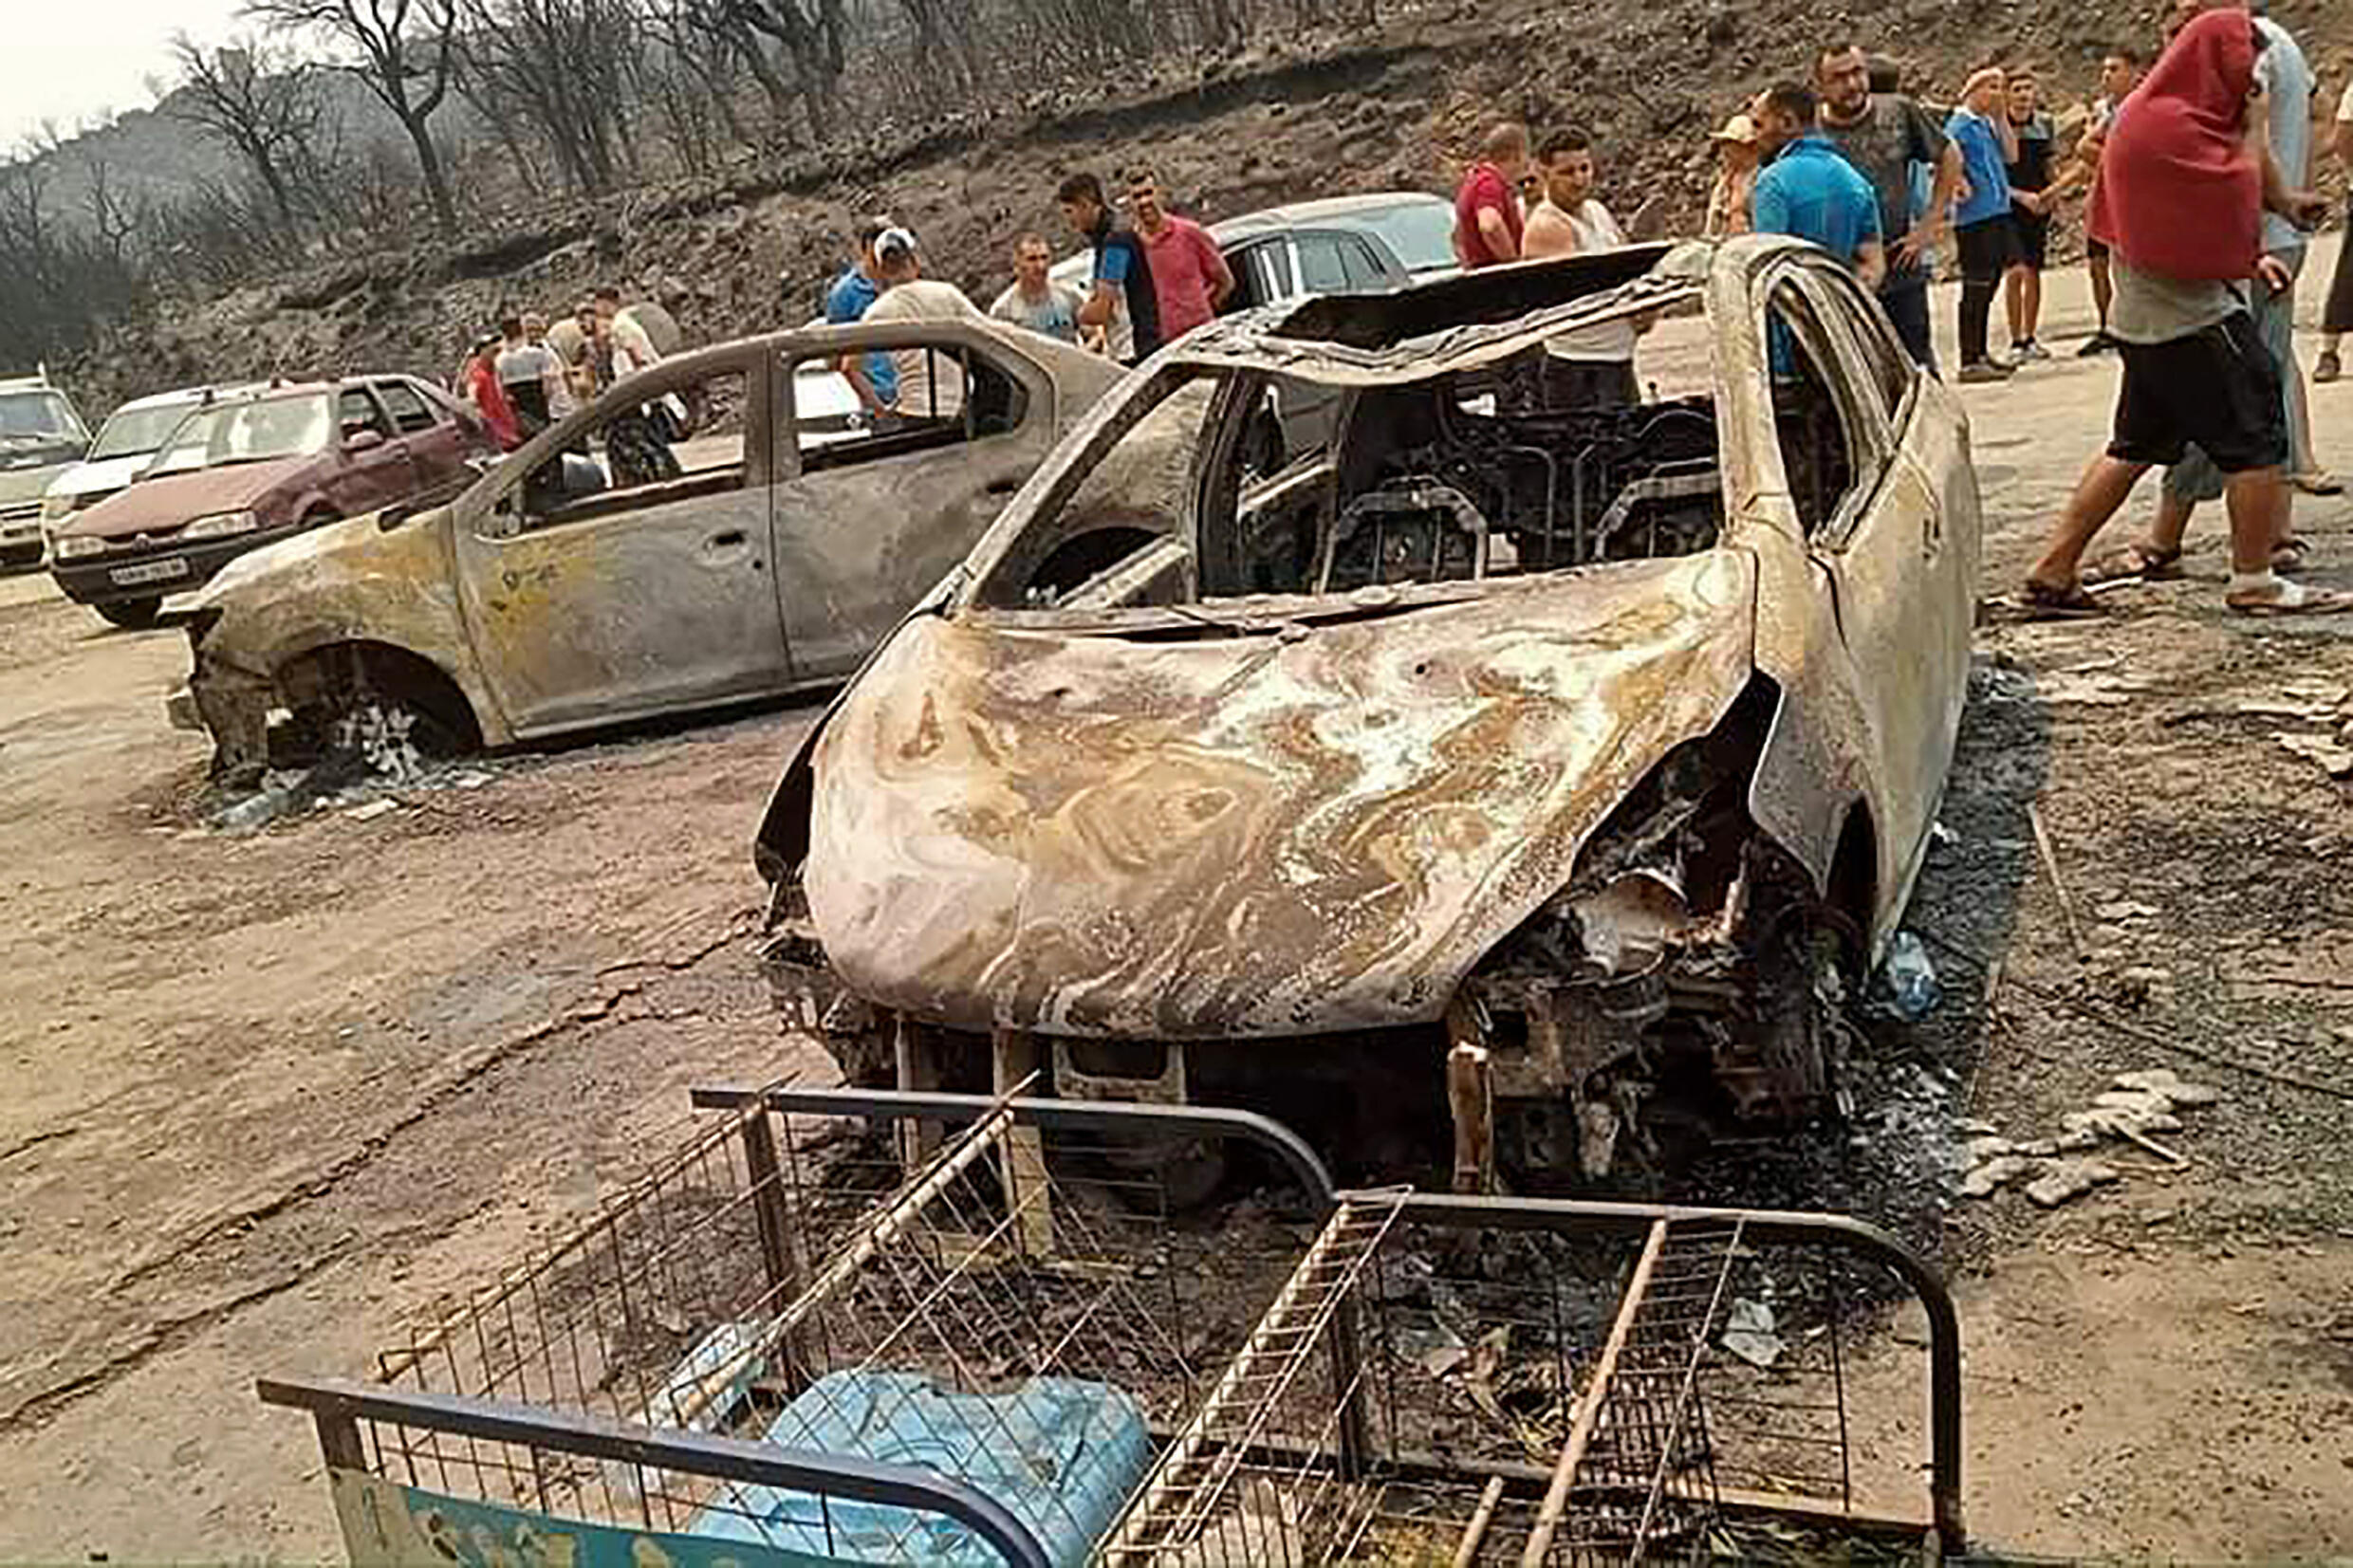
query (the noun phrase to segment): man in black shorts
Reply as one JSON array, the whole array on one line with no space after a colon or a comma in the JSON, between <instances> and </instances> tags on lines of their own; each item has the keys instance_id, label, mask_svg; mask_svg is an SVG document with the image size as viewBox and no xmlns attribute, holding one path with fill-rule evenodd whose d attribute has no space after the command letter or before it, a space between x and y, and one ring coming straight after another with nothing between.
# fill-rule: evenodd
<instances>
[{"instance_id":1,"label":"man in black shorts","mask_svg":"<svg viewBox=\"0 0 2353 1568\"><path fill-rule=\"evenodd\" d=\"M2274 574L2270 553L2289 500L2285 470L2289 447L2279 365L2263 342L2247 302L2246 287L2284 287L2286 268L2267 255L2251 285L2179 280L2135 268L2120 254L2110 258L2115 287L2110 331L2122 360L2122 378L2110 446L2088 467L2065 509L2046 553L2031 570L2021 597L2029 612L2097 612L2098 605L2081 585L2082 555L2149 468L2178 464L2194 444L2225 474L2233 569L2225 603L2235 613L2256 615L2345 609L2343 596L2315 594Z\"/></svg>"},{"instance_id":2,"label":"man in black shorts","mask_svg":"<svg viewBox=\"0 0 2353 1568\"><path fill-rule=\"evenodd\" d=\"M2006 167L2011 194L2015 258L2005 279L2005 302L2013 363L2050 358L2037 339L2049 231L2058 199L2053 174L2056 129L2051 117L2039 109L2037 79L2029 68L2017 67L2007 75L2008 114L2017 155Z\"/></svg>"}]
</instances>

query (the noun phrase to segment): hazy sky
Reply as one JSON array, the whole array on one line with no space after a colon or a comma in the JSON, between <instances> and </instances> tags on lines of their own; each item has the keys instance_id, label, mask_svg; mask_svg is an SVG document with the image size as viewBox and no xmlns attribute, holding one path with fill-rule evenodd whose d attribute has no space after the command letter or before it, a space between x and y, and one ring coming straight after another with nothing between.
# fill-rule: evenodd
<instances>
[{"instance_id":1,"label":"hazy sky","mask_svg":"<svg viewBox=\"0 0 2353 1568\"><path fill-rule=\"evenodd\" d=\"M181 28L209 43L232 29L239 0L7 0L4 47L0 46L0 151L9 148L46 117L68 133L78 120L103 111L153 107L145 78L168 74L166 41L172 32Z\"/></svg>"}]
</instances>

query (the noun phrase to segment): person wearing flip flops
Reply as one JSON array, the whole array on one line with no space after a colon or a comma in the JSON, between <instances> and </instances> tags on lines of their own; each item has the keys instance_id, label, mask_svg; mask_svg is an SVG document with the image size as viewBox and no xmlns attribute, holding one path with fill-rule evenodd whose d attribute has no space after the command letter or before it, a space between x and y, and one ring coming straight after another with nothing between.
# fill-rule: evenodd
<instances>
[{"instance_id":1,"label":"person wearing flip flops","mask_svg":"<svg viewBox=\"0 0 2353 1568\"><path fill-rule=\"evenodd\" d=\"M2097 613L2080 572L2083 554L2150 467L2179 465L2195 445L2223 476L2231 526L2232 575L2225 600L2231 610L2251 616L2353 610L2353 596L2315 593L2276 574L2271 551L2286 535L2289 438L2281 366L2258 333L2244 287L2283 290L2291 280L2276 257L2263 250L2263 218L2267 209L2305 221L2316 218L2322 198L2286 186L2265 152L2257 88L2256 61L2268 42L2246 10L2215 10L2188 21L2118 120L2103 156L2090 228L2110 248L2116 290L2111 329L2120 344L2122 372L2111 442L2085 470L2019 597L2029 614Z\"/></svg>"}]
</instances>

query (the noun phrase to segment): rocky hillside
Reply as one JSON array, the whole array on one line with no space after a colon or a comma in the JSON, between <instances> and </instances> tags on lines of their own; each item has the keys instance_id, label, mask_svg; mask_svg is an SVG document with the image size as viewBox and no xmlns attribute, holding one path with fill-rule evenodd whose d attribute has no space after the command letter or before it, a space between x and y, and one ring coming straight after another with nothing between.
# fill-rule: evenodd
<instances>
[{"instance_id":1,"label":"rocky hillside","mask_svg":"<svg viewBox=\"0 0 2353 1568\"><path fill-rule=\"evenodd\" d=\"M120 327L73 372L76 390L94 408L134 392L203 378L358 366L446 375L467 335L509 305L561 309L600 281L663 300L699 341L789 325L813 316L822 285L842 264L858 213L882 210L916 227L937 270L976 293L1001 286L1010 239L1034 227L1064 242L1051 191L1065 172L1148 162L1187 208L1213 217L1312 195L1402 186L1448 190L1480 127L1496 116L1587 124L1601 143L1605 195L1624 212L1656 194L1683 218L1699 212L1709 175L1705 131L1762 83L1806 70L1817 45L1848 38L1904 57L1920 90L1948 92L1974 66L1992 59L2034 64L2062 101L2087 92L2097 59L2113 39L2151 40L2146 0L1896 0L1860 15L1813 0L1591 0L1573 8L1516 0L1444 0L1414 8L1393 3L1378 34L1297 38L1259 54L1108 83L1102 96L936 124L885 117L865 124L859 144L791 162L741 168L728 180L647 190L595 204L534 206L454 247L344 259ZM2353 65L2353 29L2339 0L2279 0L2274 11L2302 36L2335 87Z\"/></svg>"}]
</instances>

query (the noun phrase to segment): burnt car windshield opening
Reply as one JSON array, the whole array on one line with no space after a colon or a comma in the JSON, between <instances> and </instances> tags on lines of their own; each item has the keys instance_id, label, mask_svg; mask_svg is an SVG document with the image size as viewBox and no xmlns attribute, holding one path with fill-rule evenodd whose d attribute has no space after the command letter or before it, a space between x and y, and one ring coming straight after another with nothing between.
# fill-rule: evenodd
<instances>
[{"instance_id":1,"label":"burnt car windshield opening","mask_svg":"<svg viewBox=\"0 0 2353 1568\"><path fill-rule=\"evenodd\" d=\"M1206 476L1200 510L1199 581L1202 597L1342 593L1371 586L1470 581L1620 561L1690 554L1714 545L1724 520L1714 400L1704 395L1619 402L1599 398L1547 348L1490 367L1366 389L1349 401L1336 446L1263 479L1240 460Z\"/></svg>"},{"instance_id":2,"label":"burnt car windshield opening","mask_svg":"<svg viewBox=\"0 0 2353 1568\"><path fill-rule=\"evenodd\" d=\"M334 401L323 392L217 406L191 415L170 437L149 472L157 474L315 454L325 451L336 434Z\"/></svg>"}]
</instances>

